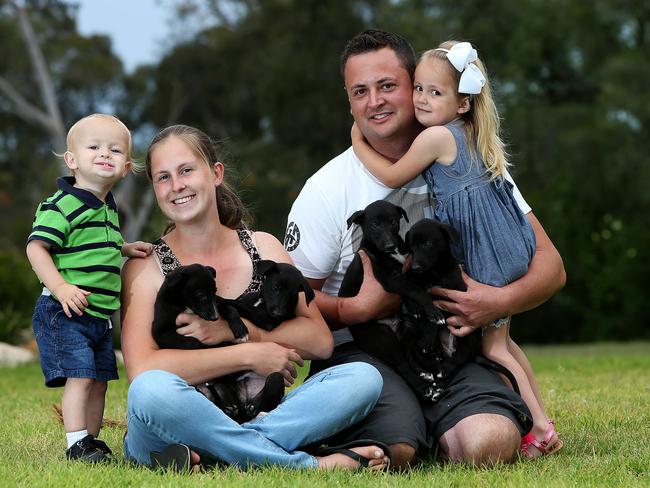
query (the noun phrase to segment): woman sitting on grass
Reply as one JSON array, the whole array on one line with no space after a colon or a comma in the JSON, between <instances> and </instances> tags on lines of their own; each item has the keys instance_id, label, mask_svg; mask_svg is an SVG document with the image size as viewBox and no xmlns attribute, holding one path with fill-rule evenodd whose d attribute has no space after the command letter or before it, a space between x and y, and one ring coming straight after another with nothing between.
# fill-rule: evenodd
<instances>
[{"instance_id":1,"label":"woman sitting on grass","mask_svg":"<svg viewBox=\"0 0 650 488\"><path fill-rule=\"evenodd\" d=\"M246 321L249 332L249 342L233 344L234 337L224 319L209 323L191 314L180 314L177 319L179 334L195 337L206 345L224 344L224 347L195 350L159 349L151 334L154 304L165 273L182 264L200 263L216 269L220 296L235 298L259 287L262 277L256 274L256 263L260 258L288 263L290 259L280 243L269 234L244 230L242 218L245 212L240 200L224 183L224 169L209 138L199 130L185 126L171 126L155 136L146 155L147 169L160 209L175 227L154 245L154 253L146 259L130 260L123 268L122 346L129 381L127 431L124 449L126 458L144 464L165 464L188 467L192 464L220 461L240 467L274 465L296 468L356 468L361 464L378 470L387 466L389 453L381 444L371 441L325 450L313 456L297 448L314 443L363 419L374 406L382 387L381 375L372 367L364 363L347 364L322 371L288 394L275 410L240 425L231 419L192 386L223 375L249 370L264 376L276 371L283 373L286 385L292 385L297 374L295 364L303 365L303 359L326 358L331 354L333 343L330 333L313 301L308 307L302 294L294 317L269 333Z\"/></svg>"}]
</instances>

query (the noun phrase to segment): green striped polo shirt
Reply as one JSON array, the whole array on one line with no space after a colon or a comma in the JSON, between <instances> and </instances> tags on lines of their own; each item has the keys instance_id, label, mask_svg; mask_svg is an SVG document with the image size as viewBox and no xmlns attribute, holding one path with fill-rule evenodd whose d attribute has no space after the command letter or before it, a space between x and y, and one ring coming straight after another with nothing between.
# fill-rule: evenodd
<instances>
[{"instance_id":1,"label":"green striped polo shirt","mask_svg":"<svg viewBox=\"0 0 650 488\"><path fill-rule=\"evenodd\" d=\"M31 233L27 241L40 240L50 244L50 251L54 264L65 281L92 293L87 297L88 305L86 310L90 315L108 319L120 306L119 298L121 287L120 273L122 237L120 233L117 209L112 193L108 193L105 203L89 191L74 187L75 178L70 176L57 178L58 191L41 203L37 209Z\"/></svg>"}]
</instances>

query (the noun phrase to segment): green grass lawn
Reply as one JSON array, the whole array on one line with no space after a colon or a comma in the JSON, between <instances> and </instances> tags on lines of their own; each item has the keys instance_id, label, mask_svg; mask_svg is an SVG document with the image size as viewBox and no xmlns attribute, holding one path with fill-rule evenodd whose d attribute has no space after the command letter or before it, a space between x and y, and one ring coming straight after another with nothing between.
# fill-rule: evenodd
<instances>
[{"instance_id":1,"label":"green grass lawn","mask_svg":"<svg viewBox=\"0 0 650 488\"><path fill-rule=\"evenodd\" d=\"M64 458L65 439L63 429L52 414L52 404L60 402L61 389L45 389L38 364L31 364L14 368L0 368L0 486L82 486L103 487L126 486L256 486L327 487L336 485L351 486L456 486L460 487L525 486L555 487L560 486L650 486L650 343L644 343L546 347L524 347L537 373L547 408L564 440L565 448L556 455L534 461L522 460L514 464L488 469L475 469L465 466L430 463L405 474L354 472L298 472L274 468L242 472L234 469L216 470L190 475L181 475L128 465L121 461L99 467L67 462ZM125 415L127 384L122 370L121 380L110 383L105 414L108 418L123 419ZM122 429L105 427L101 436L113 450L119 460L122 455Z\"/></svg>"}]
</instances>

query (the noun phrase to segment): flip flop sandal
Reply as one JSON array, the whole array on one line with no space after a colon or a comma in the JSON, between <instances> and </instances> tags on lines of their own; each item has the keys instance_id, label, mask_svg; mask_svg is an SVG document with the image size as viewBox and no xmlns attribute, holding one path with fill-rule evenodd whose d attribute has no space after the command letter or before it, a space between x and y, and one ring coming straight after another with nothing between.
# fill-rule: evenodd
<instances>
[{"instance_id":1,"label":"flip flop sandal","mask_svg":"<svg viewBox=\"0 0 650 488\"><path fill-rule=\"evenodd\" d=\"M316 455L321 456L325 456L338 453L349 457L358 462L361 467L368 467L371 460L349 449L356 447L363 447L376 446L380 448L388 459L389 460L388 465L390 465L391 452L389 447L384 442L368 439L360 439L336 446L322 446L316 451Z\"/></svg>"},{"instance_id":2,"label":"flip flop sandal","mask_svg":"<svg viewBox=\"0 0 650 488\"><path fill-rule=\"evenodd\" d=\"M191 456L189 446L182 444L171 444L165 448L162 452L152 451L150 454L150 459L152 468L157 469L170 469L179 472L191 472Z\"/></svg>"},{"instance_id":3,"label":"flip flop sandal","mask_svg":"<svg viewBox=\"0 0 650 488\"><path fill-rule=\"evenodd\" d=\"M556 442L551 447L547 447L554 434L557 435L557 434L554 428L554 422L550 419L548 419L548 426L543 440L540 441L530 432L523 437L521 442L520 451L524 453L524 455L530 459L536 458L529 450L531 446L535 447L541 454L539 455L549 455L557 452L563 447L563 443L559 435Z\"/></svg>"}]
</instances>

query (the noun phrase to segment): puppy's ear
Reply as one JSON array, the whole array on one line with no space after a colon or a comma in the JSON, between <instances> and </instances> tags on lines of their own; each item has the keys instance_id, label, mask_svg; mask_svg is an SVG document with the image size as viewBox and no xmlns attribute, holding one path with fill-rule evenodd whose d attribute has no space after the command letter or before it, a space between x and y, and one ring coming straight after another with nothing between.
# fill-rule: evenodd
<instances>
[{"instance_id":1,"label":"puppy's ear","mask_svg":"<svg viewBox=\"0 0 650 488\"><path fill-rule=\"evenodd\" d=\"M187 272L186 267L182 266L177 268L166 275L164 282L168 287L176 287L180 285L184 280L184 276Z\"/></svg>"},{"instance_id":2,"label":"puppy's ear","mask_svg":"<svg viewBox=\"0 0 650 488\"><path fill-rule=\"evenodd\" d=\"M209 266L205 266L213 277L214 278L216 278L216 271L213 267Z\"/></svg>"},{"instance_id":3,"label":"puppy's ear","mask_svg":"<svg viewBox=\"0 0 650 488\"><path fill-rule=\"evenodd\" d=\"M365 216L365 212L364 210L360 210L355 212L347 219L347 227L348 229L353 225L351 224L356 224L361 225Z\"/></svg>"},{"instance_id":4,"label":"puppy's ear","mask_svg":"<svg viewBox=\"0 0 650 488\"><path fill-rule=\"evenodd\" d=\"M401 214L408 224L409 222L408 216L406 212L402 207L398 206L397 207Z\"/></svg>"},{"instance_id":5,"label":"puppy's ear","mask_svg":"<svg viewBox=\"0 0 650 488\"><path fill-rule=\"evenodd\" d=\"M277 263L271 260L260 260L257 264L257 270L259 274L266 274L272 269L276 266Z\"/></svg>"},{"instance_id":6,"label":"puppy's ear","mask_svg":"<svg viewBox=\"0 0 650 488\"><path fill-rule=\"evenodd\" d=\"M460 237L460 235L458 231L454 228L446 224L440 224L444 232L448 235L450 242L455 244L459 241Z\"/></svg>"},{"instance_id":7,"label":"puppy's ear","mask_svg":"<svg viewBox=\"0 0 650 488\"><path fill-rule=\"evenodd\" d=\"M302 288L305 293L305 296L307 305L309 305L311 301L315 299L315 294L313 290L308 283L304 277L302 279Z\"/></svg>"}]
</instances>

